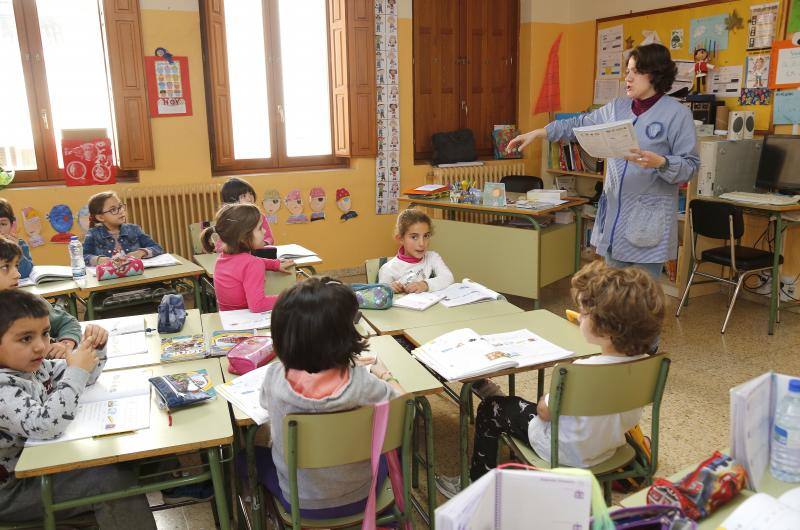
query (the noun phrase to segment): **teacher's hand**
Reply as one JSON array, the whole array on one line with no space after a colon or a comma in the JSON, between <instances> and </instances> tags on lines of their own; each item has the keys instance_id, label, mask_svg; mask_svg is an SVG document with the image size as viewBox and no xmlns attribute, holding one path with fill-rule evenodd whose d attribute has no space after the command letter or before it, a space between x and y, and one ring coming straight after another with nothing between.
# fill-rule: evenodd
<instances>
[{"instance_id":1,"label":"teacher's hand","mask_svg":"<svg viewBox=\"0 0 800 530\"><path fill-rule=\"evenodd\" d=\"M632 149L630 155L626 156L625 159L634 163L641 167L655 169L663 166L666 162L666 158L663 156L653 152L637 149Z\"/></svg>"},{"instance_id":2,"label":"teacher's hand","mask_svg":"<svg viewBox=\"0 0 800 530\"><path fill-rule=\"evenodd\" d=\"M540 128L517 136L509 142L506 148L506 152L510 153L515 150L521 150L528 146L534 139L546 137L546 129Z\"/></svg>"}]
</instances>

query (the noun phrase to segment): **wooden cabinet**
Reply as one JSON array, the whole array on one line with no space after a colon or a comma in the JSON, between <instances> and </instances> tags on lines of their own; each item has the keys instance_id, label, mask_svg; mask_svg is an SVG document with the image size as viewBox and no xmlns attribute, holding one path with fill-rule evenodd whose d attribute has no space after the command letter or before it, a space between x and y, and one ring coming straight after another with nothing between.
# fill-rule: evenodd
<instances>
[{"instance_id":1,"label":"wooden cabinet","mask_svg":"<svg viewBox=\"0 0 800 530\"><path fill-rule=\"evenodd\" d=\"M432 153L431 134L465 128L473 129L478 155L490 155L492 151L492 129L495 124L516 123L517 43L519 20L519 0L498 0L491 2L480 0L415 0L413 4L414 104L414 147L415 159L430 159Z\"/></svg>"}]
</instances>

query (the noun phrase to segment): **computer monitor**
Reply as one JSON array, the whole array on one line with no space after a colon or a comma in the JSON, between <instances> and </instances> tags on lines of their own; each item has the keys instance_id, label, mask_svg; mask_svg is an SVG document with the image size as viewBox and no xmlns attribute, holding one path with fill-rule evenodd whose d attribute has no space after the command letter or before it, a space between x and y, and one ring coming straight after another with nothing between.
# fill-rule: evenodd
<instances>
[{"instance_id":1,"label":"computer monitor","mask_svg":"<svg viewBox=\"0 0 800 530\"><path fill-rule=\"evenodd\" d=\"M765 137L758 170L756 183L757 187L777 191L793 193L800 193L800 136L786 135L769 135Z\"/></svg>"}]
</instances>

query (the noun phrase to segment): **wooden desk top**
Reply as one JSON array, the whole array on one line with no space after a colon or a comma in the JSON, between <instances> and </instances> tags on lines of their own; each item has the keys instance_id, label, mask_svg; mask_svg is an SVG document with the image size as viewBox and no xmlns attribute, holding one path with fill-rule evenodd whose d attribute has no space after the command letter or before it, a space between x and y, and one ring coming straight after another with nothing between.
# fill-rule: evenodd
<instances>
[{"instance_id":1,"label":"wooden desk top","mask_svg":"<svg viewBox=\"0 0 800 530\"><path fill-rule=\"evenodd\" d=\"M79 286L71 279L69 280L65 280L49 282L45 282L40 285L31 285L19 288L20 289L39 296L46 298L65 295L70 295L79 291Z\"/></svg>"},{"instance_id":2,"label":"wooden desk top","mask_svg":"<svg viewBox=\"0 0 800 530\"><path fill-rule=\"evenodd\" d=\"M16 467L17 478L33 477L66 471L177 453L230 444L233 439L233 432L229 417L227 402L219 397L206 403L172 412L172 426L169 425L167 414L156 406L155 392L151 392L150 427L138 431L25 448ZM215 358L149 367L154 376L206 369L214 385L223 383L219 362Z\"/></svg>"},{"instance_id":3,"label":"wooden desk top","mask_svg":"<svg viewBox=\"0 0 800 530\"><path fill-rule=\"evenodd\" d=\"M417 396L422 396L440 393L443 389L442 384L426 369L417 361L391 336L374 336L369 338L369 351L377 355L406 391ZM252 424L252 419L237 408L232 406L234 420L237 426L246 426ZM234 379L239 376L228 372L228 357L219 357L223 377L226 382Z\"/></svg>"},{"instance_id":4,"label":"wooden desk top","mask_svg":"<svg viewBox=\"0 0 800 530\"><path fill-rule=\"evenodd\" d=\"M733 205L743 209L757 210L761 211L786 213L795 212L800 212L800 203L798 203L787 205L780 205L764 204L730 200L717 197L696 196L691 199L706 200L717 202L720 202Z\"/></svg>"},{"instance_id":5,"label":"wooden desk top","mask_svg":"<svg viewBox=\"0 0 800 530\"><path fill-rule=\"evenodd\" d=\"M172 254L181 264L165 267L156 267L145 269L142 275L118 279L98 281L95 275L87 275L85 286L79 288L79 293L83 296L89 293L103 291L123 287L131 287L156 282L202 275L204 271L203 268L177 255Z\"/></svg>"},{"instance_id":6,"label":"wooden desk top","mask_svg":"<svg viewBox=\"0 0 800 530\"><path fill-rule=\"evenodd\" d=\"M588 199L582 198L570 197L566 199L569 202L549 208L534 210L509 206L505 207L499 207L469 204L463 203L453 203L448 200L436 200L402 197L398 199L400 203L404 203L447 209L464 210L501 215L505 214L537 216L552 213L588 203Z\"/></svg>"},{"instance_id":7,"label":"wooden desk top","mask_svg":"<svg viewBox=\"0 0 800 530\"><path fill-rule=\"evenodd\" d=\"M421 345L445 333L462 328L470 328L480 334L490 334L514 331L520 329L526 329L559 346L573 352L571 357L541 364L510 369L473 378L463 379L467 381L498 376L544 368L579 357L594 355L600 353L600 348L585 341L578 327L564 319L546 310L536 310L488 318L484 318L468 321L454 322L405 330L404 334L414 345Z\"/></svg>"},{"instance_id":8,"label":"wooden desk top","mask_svg":"<svg viewBox=\"0 0 800 530\"><path fill-rule=\"evenodd\" d=\"M200 311L197 309L188 309L186 321L182 330L174 334L160 334L156 331L147 334L148 348L148 353L109 358L103 371L152 366L161 364L161 339L165 337L199 334L203 334ZM144 316L147 328L157 329L158 325L158 314L148 314ZM102 322L102 320L92 321L93 322Z\"/></svg>"}]
</instances>

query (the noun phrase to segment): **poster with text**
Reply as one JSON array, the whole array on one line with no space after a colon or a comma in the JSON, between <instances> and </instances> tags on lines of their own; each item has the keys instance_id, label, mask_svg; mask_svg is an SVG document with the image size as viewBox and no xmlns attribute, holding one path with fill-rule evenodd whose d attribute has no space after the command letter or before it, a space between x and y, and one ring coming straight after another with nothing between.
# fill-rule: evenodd
<instances>
[{"instance_id":1,"label":"poster with text","mask_svg":"<svg viewBox=\"0 0 800 530\"><path fill-rule=\"evenodd\" d=\"M192 109L188 65L188 58L184 56L172 56L171 61L154 56L147 56L145 60L149 106L151 117L192 116Z\"/></svg>"}]
</instances>

